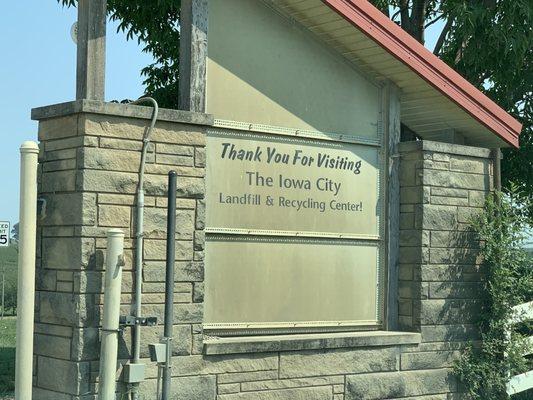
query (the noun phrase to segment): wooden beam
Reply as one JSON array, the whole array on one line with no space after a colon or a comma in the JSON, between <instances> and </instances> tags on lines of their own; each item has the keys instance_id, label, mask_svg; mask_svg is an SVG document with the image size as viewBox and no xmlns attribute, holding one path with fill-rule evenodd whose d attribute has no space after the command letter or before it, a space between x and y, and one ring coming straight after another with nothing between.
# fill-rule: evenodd
<instances>
[{"instance_id":1,"label":"wooden beam","mask_svg":"<svg viewBox=\"0 0 533 400\"><path fill-rule=\"evenodd\" d=\"M501 165L502 153L500 149L501 148L496 148L492 150L493 160L493 174L494 190L499 191L499 193L502 189L501 170Z\"/></svg>"},{"instance_id":2,"label":"wooden beam","mask_svg":"<svg viewBox=\"0 0 533 400\"><path fill-rule=\"evenodd\" d=\"M105 93L105 60L106 22L107 0L79 0L78 7L77 61L76 88L76 99L87 99L104 101Z\"/></svg>"},{"instance_id":3,"label":"wooden beam","mask_svg":"<svg viewBox=\"0 0 533 400\"><path fill-rule=\"evenodd\" d=\"M383 90L383 108L384 146L387 162L386 213L386 232L387 288L387 330L398 330L398 316L399 312L398 293L399 267L400 207L400 160L398 150L398 146L401 140L400 103L400 89L391 82L387 82Z\"/></svg>"},{"instance_id":4,"label":"wooden beam","mask_svg":"<svg viewBox=\"0 0 533 400\"><path fill-rule=\"evenodd\" d=\"M181 4L180 23L181 30L180 45L180 62L179 95L178 103L181 110L197 112L205 112L206 82L207 45L208 21L208 0L182 0Z\"/></svg>"}]
</instances>

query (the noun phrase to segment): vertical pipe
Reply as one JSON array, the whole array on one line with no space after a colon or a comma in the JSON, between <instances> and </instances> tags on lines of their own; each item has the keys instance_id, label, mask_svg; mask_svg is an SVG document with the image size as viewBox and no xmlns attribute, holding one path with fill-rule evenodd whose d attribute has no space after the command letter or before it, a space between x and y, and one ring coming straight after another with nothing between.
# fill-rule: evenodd
<instances>
[{"instance_id":1,"label":"vertical pipe","mask_svg":"<svg viewBox=\"0 0 533 400\"><path fill-rule=\"evenodd\" d=\"M165 308L164 331L164 335L166 346L166 360L163 372L162 400L166 400L170 399L171 383L171 362L172 352L173 322L174 285L175 248L176 218L177 173L174 171L169 171L168 188L167 225L166 273L165 288Z\"/></svg>"},{"instance_id":2,"label":"vertical pipe","mask_svg":"<svg viewBox=\"0 0 533 400\"><path fill-rule=\"evenodd\" d=\"M143 97L131 103L138 104L144 102L152 102L154 110L150 126L143 138L143 143L139 175L139 182L137 190L136 224L135 229L135 256L134 293L135 293L132 311L133 316L137 319L141 319L142 307L142 290L143 252L144 218L144 207L145 203L144 194L144 175L146 158L150 142L150 138L158 117L159 107L156 101L152 98L148 97ZM140 364L140 355L141 327L138 322L133 327L132 364ZM133 384L131 394L131 398L135 400L139 400L139 382Z\"/></svg>"},{"instance_id":3,"label":"vertical pipe","mask_svg":"<svg viewBox=\"0 0 533 400\"><path fill-rule=\"evenodd\" d=\"M20 400L28 400L32 398L33 347L34 300L35 296L35 270L36 236L37 198L37 169L39 148L35 142L28 141L23 143L20 149L21 157L20 188L19 253L18 266L18 289L17 294L18 314L16 326L16 356L15 379L15 399Z\"/></svg>"},{"instance_id":4,"label":"vertical pipe","mask_svg":"<svg viewBox=\"0 0 533 400\"><path fill-rule=\"evenodd\" d=\"M101 339L100 364L100 382L98 394L98 400L115 400L117 354L118 352L118 333L119 327L120 305L123 259L124 233L118 229L112 229L107 232L107 243L106 262L103 317Z\"/></svg>"},{"instance_id":5,"label":"vertical pipe","mask_svg":"<svg viewBox=\"0 0 533 400\"><path fill-rule=\"evenodd\" d=\"M135 317L140 318L142 310L142 291L143 247L144 221L144 206L145 202L144 197L144 191L142 187L142 183L140 183L137 195L136 226L135 249L135 273L134 277L135 281L135 286L134 290L135 294L135 300L133 314ZM135 324L133 328L133 363L136 364L140 363L140 340L141 328L139 324Z\"/></svg>"}]
</instances>

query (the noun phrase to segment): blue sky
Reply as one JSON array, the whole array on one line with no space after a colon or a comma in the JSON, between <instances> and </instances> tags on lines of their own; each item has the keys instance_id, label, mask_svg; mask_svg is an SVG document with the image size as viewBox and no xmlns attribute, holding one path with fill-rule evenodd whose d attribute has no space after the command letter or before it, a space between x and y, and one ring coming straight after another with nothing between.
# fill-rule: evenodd
<instances>
[{"instance_id":1,"label":"blue sky","mask_svg":"<svg viewBox=\"0 0 533 400\"><path fill-rule=\"evenodd\" d=\"M31 108L73 100L75 96L76 47L70 36L70 30L77 17L75 9L63 8L54 0L20 0L3 6L0 15L0 24L2 31L0 35L0 50L4 56L0 63L0 86L2 93L0 97L0 220L6 220L15 223L18 219L19 195L19 145L26 140L37 140L37 124L30 119ZM106 100L135 99L143 93L142 80L139 71L151 61L150 55L144 54L136 41L126 41L125 35L116 33L116 23L110 22L108 26L107 53ZM442 25L435 24L428 34L428 47L432 48Z\"/></svg>"},{"instance_id":2,"label":"blue sky","mask_svg":"<svg viewBox=\"0 0 533 400\"><path fill-rule=\"evenodd\" d=\"M18 220L19 145L26 140L37 140L37 124L29 118L31 108L73 100L75 96L76 47L70 36L70 29L77 17L76 10L61 7L55 0L20 0L3 5L0 15L0 49L3 56L0 62L0 139L0 220L7 220L13 223ZM135 99L143 93L140 69L151 62L151 57L142 52L136 41L126 41L124 34L116 34L116 24L111 21L108 26L107 57L106 100L130 98Z\"/></svg>"}]
</instances>

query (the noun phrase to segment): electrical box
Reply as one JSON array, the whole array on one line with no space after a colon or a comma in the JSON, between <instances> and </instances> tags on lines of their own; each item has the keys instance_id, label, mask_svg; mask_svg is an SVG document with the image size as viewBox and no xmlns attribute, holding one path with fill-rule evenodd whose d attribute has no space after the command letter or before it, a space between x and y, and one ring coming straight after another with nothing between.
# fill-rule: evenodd
<instances>
[{"instance_id":1,"label":"electrical box","mask_svg":"<svg viewBox=\"0 0 533 400\"><path fill-rule=\"evenodd\" d=\"M134 364L130 363L125 365L123 373L123 379L125 383L139 383L145 380L145 364Z\"/></svg>"},{"instance_id":2,"label":"electrical box","mask_svg":"<svg viewBox=\"0 0 533 400\"><path fill-rule=\"evenodd\" d=\"M148 345L151 359L151 361L159 363L163 363L166 362L166 347L167 345L163 343L157 343Z\"/></svg>"}]
</instances>

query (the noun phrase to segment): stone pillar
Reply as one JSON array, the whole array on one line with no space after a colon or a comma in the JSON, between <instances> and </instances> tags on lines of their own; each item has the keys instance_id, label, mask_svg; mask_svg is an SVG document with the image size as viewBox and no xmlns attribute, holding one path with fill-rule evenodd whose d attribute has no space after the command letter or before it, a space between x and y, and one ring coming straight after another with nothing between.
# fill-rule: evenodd
<instances>
[{"instance_id":1,"label":"stone pillar","mask_svg":"<svg viewBox=\"0 0 533 400\"><path fill-rule=\"evenodd\" d=\"M476 338L475 321L479 310L481 279L479 271L478 246L475 236L469 227L470 218L482 209L486 195L492 188L492 164L490 150L459 145L425 141L401 143L401 210L399 306L400 329L421 332L423 342L441 343L443 347L457 347L459 342Z\"/></svg>"},{"instance_id":2,"label":"stone pillar","mask_svg":"<svg viewBox=\"0 0 533 400\"><path fill-rule=\"evenodd\" d=\"M117 227L124 231L126 264L124 268L122 295L122 315L129 315L132 294L133 236L133 220L142 138L153 114L151 108L82 100L70 103L33 110L33 118L39 120L39 137L41 149L41 176L38 196L46 200L45 214L39 229L39 260L37 272L37 304L35 346L36 377L34 387L34 399L84 399L97 391L99 328L103 297L103 279L106 230ZM167 174L172 168L178 172L175 306L174 355L199 354L202 344L203 275L205 208L204 200L205 130L212 120L207 115L165 110L161 110L160 119L153 133L146 172L145 264L143 294L143 316L157 316L158 326L143 328L142 357L148 357L147 343L159 342L163 329ZM130 356L130 333L128 328L120 337L119 356L125 363Z\"/></svg>"}]
</instances>

